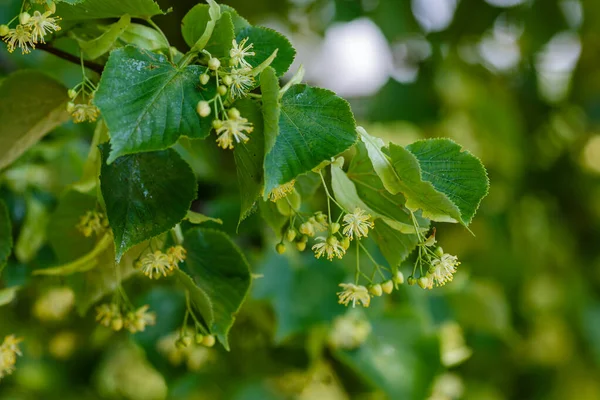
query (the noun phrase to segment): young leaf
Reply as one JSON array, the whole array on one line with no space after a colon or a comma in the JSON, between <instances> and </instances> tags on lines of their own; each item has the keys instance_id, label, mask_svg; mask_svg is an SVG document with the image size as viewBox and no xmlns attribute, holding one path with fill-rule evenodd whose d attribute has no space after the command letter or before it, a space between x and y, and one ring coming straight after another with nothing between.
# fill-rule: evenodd
<instances>
[{"instance_id":1,"label":"young leaf","mask_svg":"<svg viewBox=\"0 0 600 400\"><path fill-rule=\"evenodd\" d=\"M162 55L138 49L133 46L127 46L112 52L106 65L94 102L100 109L110 132L112 148L107 162L111 163L118 157L126 154L165 149L174 144L180 136L184 135L193 138L205 138L212 128L211 119L199 117L196 111L197 102L214 97L214 88L210 85L200 91L199 84L199 77L205 68L193 65L182 68L175 67Z\"/></svg>"},{"instance_id":2,"label":"young leaf","mask_svg":"<svg viewBox=\"0 0 600 400\"><path fill-rule=\"evenodd\" d=\"M154 0L95 0L75 1L71 0L66 2L64 1L60 2L70 4L58 4L56 13L64 20L80 20L95 19L118 18L125 14L129 14L133 18L145 19L157 15L165 14Z\"/></svg>"},{"instance_id":3,"label":"young leaf","mask_svg":"<svg viewBox=\"0 0 600 400\"><path fill-rule=\"evenodd\" d=\"M188 211L185 218L187 220L191 223L194 224L201 224L207 222L212 222L223 225L223 221L221 219L209 217L204 215L203 214L191 211Z\"/></svg>"},{"instance_id":4,"label":"young leaf","mask_svg":"<svg viewBox=\"0 0 600 400\"><path fill-rule=\"evenodd\" d=\"M449 139L440 138L418 141L406 147L418 160L421 170L422 179L431 183L437 191L445 194L460 209L462 221L468 225L471 221L477 210L482 199L488 194L489 182L486 171L480 160L467 151L463 151L461 146Z\"/></svg>"},{"instance_id":5,"label":"young leaf","mask_svg":"<svg viewBox=\"0 0 600 400\"><path fill-rule=\"evenodd\" d=\"M302 85L294 85L286 92L281 101L281 112L279 120L279 133L271 150L265 156L265 197L275 188L318 166L322 161L329 160L352 146L356 140L355 121L348 103L328 90Z\"/></svg>"},{"instance_id":6,"label":"young leaf","mask_svg":"<svg viewBox=\"0 0 600 400\"><path fill-rule=\"evenodd\" d=\"M294 60L296 54L295 50L287 38L278 32L271 29L262 27L251 26L243 29L236 34L238 43L248 37L248 44L253 44L253 50L256 55L247 57L246 60L252 67L256 67L269 58L275 50L278 50L277 56L271 65L276 71L278 76L281 76L287 72Z\"/></svg>"},{"instance_id":7,"label":"young leaf","mask_svg":"<svg viewBox=\"0 0 600 400\"><path fill-rule=\"evenodd\" d=\"M66 104L68 100L67 89L57 81L37 71L20 71L8 76L0 82L0 120L2 124L2 133L0 137L0 170L9 165L50 131L67 120L70 116L66 111Z\"/></svg>"},{"instance_id":8,"label":"young leaf","mask_svg":"<svg viewBox=\"0 0 600 400\"><path fill-rule=\"evenodd\" d=\"M249 265L238 247L223 233L218 231L200 228L195 228L186 232L184 242L187 253L184 269L193 279L197 286L205 293L212 304L213 317L210 329L227 350L229 348L227 335L235 320L236 315L245 299L249 289L251 280ZM211 321L204 314L205 321Z\"/></svg>"},{"instance_id":9,"label":"young leaf","mask_svg":"<svg viewBox=\"0 0 600 400\"><path fill-rule=\"evenodd\" d=\"M248 100L237 101L235 106L240 112L243 117L248 119L253 124L254 128L249 141L245 143L237 143L234 149L234 156L237 169L237 173L241 199L241 207L238 225L246 218L250 215L255 206L256 201L262 194L264 187L263 165L265 142L264 144L263 122L263 118L259 109L255 102Z\"/></svg>"},{"instance_id":10,"label":"young leaf","mask_svg":"<svg viewBox=\"0 0 600 400\"><path fill-rule=\"evenodd\" d=\"M114 235L117 261L132 246L156 236L170 229L183 219L196 195L196 180L190 168L173 149L121 157L111 165L106 164L109 148L106 144L101 146L103 161L100 178L102 194L106 204L106 213Z\"/></svg>"},{"instance_id":11,"label":"young leaf","mask_svg":"<svg viewBox=\"0 0 600 400\"><path fill-rule=\"evenodd\" d=\"M157 30L141 24L131 23L121 35L119 39L127 44L131 44L144 49L153 51L163 49L167 49L169 46L165 39Z\"/></svg>"},{"instance_id":12,"label":"young leaf","mask_svg":"<svg viewBox=\"0 0 600 400\"><path fill-rule=\"evenodd\" d=\"M234 26L232 20L232 15L228 12L223 12L214 27L211 35L204 48L213 56L221 59L225 58L229 58L229 51L232 46L232 41L235 37ZM205 4L198 4L191 9L184 17L182 21L182 34L188 46L193 47L203 35L207 26L211 20L209 13L210 7Z\"/></svg>"},{"instance_id":13,"label":"young leaf","mask_svg":"<svg viewBox=\"0 0 600 400\"><path fill-rule=\"evenodd\" d=\"M264 153L266 154L270 153L274 146L276 139L279 134L279 123L281 111L281 108L279 100L279 89L280 91L279 80L273 67L268 67L261 73L260 77L262 98L262 111L264 122Z\"/></svg>"},{"instance_id":14,"label":"young leaf","mask_svg":"<svg viewBox=\"0 0 600 400\"><path fill-rule=\"evenodd\" d=\"M12 229L9 212L7 207L5 203L0 199L0 275L11 253L13 245Z\"/></svg>"}]
</instances>

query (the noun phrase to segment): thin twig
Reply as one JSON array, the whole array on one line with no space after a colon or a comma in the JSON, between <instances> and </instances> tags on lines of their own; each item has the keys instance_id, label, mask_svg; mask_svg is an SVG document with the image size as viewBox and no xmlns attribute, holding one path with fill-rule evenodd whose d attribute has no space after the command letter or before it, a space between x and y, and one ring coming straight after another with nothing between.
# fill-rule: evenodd
<instances>
[{"instance_id":1,"label":"thin twig","mask_svg":"<svg viewBox=\"0 0 600 400\"><path fill-rule=\"evenodd\" d=\"M44 43L36 44L36 49L43 50L58 57L75 64L80 65L80 58L62 50L56 48ZM85 67L100 74L103 72L104 66L90 61L84 61Z\"/></svg>"}]
</instances>

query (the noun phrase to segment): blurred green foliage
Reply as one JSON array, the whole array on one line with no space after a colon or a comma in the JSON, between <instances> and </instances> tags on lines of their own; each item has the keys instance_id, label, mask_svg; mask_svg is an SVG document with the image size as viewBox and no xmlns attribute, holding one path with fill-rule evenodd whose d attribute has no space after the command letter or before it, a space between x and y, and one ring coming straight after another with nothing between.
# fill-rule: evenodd
<instances>
[{"instance_id":1,"label":"blurred green foliage","mask_svg":"<svg viewBox=\"0 0 600 400\"><path fill-rule=\"evenodd\" d=\"M359 350L336 350L328 345L328 333L335 318L346 312L323 287L335 287L348 272L341 265L320 263L297 255L289 260L274 253L272 231L263 236L255 214L239 226L239 243L251 251L250 261L257 279L230 335L231 351L195 349L183 354L160 350L155 343L178 327L183 316L183 296L166 288L154 288L138 281L129 284L137 305L149 303L162 323L132 337L112 334L95 325L92 316L69 315L68 320L41 324L32 314L35 299L48 288L64 284L63 278L47 278L17 295L17 301L0 309L0 335L15 333L26 338L24 354L14 375L0 383L0 399L161 399L167 390L171 399L424 399L430 396L435 378L448 369L451 379L437 381L438 399L499 400L507 399L594 400L600 398L600 147L598 140L600 119L600 3L592 0L528 0L514 7L499 8L481 0L459 0L451 24L439 32L423 32L408 0L319 0L313 1L225 0L253 23L267 22L288 29L299 42L308 30L322 36L331 25L365 17L376 23L392 47L411 37L420 37L431 49L425 58L405 54L403 59L420 72L413 82L390 81L373 97L352 99L353 109L371 133L400 144L427 137L451 137L482 159L488 170L492 187L471 227L475 237L459 226L445 226L438 238L443 247L460 256L462 263L455 281L443 288L425 292L403 287L390 300L376 299L364 313L373 331ZM56 256L40 235L55 241L50 217L65 186L80 179L91 133L88 126L63 126L22 157L23 162L0 173L0 196L10 208L19 260L11 259L3 274L4 287L15 287L31 279L32 270L52 263ZM235 236L240 209L233 159L213 148L202 147L191 163L201 184L196 209L224 221L223 229ZM0 77L24 67L42 70L71 86L78 80L78 67L39 51L28 57L8 56L3 47L0 51ZM566 88L556 96L549 96L547 87L560 89L561 83L549 80L541 60L550 40L566 32L577 40L566 44L581 48L573 70L558 70ZM514 30L519 57L509 68L499 68L482 55L482 42L502 29ZM173 12L156 20L176 45L185 48L178 23L195 1L159 1L163 9L173 6ZM442 328L451 321L461 325L471 356L458 365L444 368L442 362L457 346L446 344L453 335ZM0 22L18 13L19 1L0 0ZM24 213L34 205L40 214ZM196 145L181 141L182 150Z\"/></svg>"}]
</instances>

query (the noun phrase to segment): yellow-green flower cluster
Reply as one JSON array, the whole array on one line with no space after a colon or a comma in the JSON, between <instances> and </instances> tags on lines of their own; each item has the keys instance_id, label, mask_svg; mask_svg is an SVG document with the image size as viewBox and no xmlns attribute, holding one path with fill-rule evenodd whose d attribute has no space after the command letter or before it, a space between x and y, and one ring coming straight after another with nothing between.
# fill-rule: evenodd
<instances>
[{"instance_id":1,"label":"yellow-green flower cluster","mask_svg":"<svg viewBox=\"0 0 600 400\"><path fill-rule=\"evenodd\" d=\"M71 100L67 104L67 110L70 114L74 123L95 122L100 114L100 110L93 104L93 100L96 88L87 78L84 78L84 82L81 83L74 88L69 90L68 94ZM81 101L77 102L77 97L81 97Z\"/></svg>"},{"instance_id":2,"label":"yellow-green flower cluster","mask_svg":"<svg viewBox=\"0 0 600 400\"><path fill-rule=\"evenodd\" d=\"M161 354L174 366L185 364L190 371L197 371L214 359L214 350L209 349L215 344L215 338L211 335L206 336L198 335L194 341L191 336L187 336L181 337L179 332L174 332L158 340L157 351Z\"/></svg>"},{"instance_id":3,"label":"yellow-green flower cluster","mask_svg":"<svg viewBox=\"0 0 600 400\"><path fill-rule=\"evenodd\" d=\"M178 266L179 263L184 261L186 257L186 251L182 246L178 245L169 248L166 253L159 250L149 253L136 262L135 267L141 270L143 274L152 279L158 279L161 277L165 277L173 273Z\"/></svg>"},{"instance_id":4,"label":"yellow-green flower cluster","mask_svg":"<svg viewBox=\"0 0 600 400\"><path fill-rule=\"evenodd\" d=\"M84 215L80 217L79 223L77 225L77 229L86 237L90 237L94 234L99 235L105 232L109 225L107 219L104 214L94 210L92 211L87 211Z\"/></svg>"},{"instance_id":5,"label":"yellow-green flower cluster","mask_svg":"<svg viewBox=\"0 0 600 400\"><path fill-rule=\"evenodd\" d=\"M286 197L288 195L293 192L295 183L295 179L291 180L291 181L277 187L272 190L269 194L269 198L272 202L276 202L281 199Z\"/></svg>"},{"instance_id":6,"label":"yellow-green flower cluster","mask_svg":"<svg viewBox=\"0 0 600 400\"><path fill-rule=\"evenodd\" d=\"M53 16L56 10L56 6L53 2L45 3L45 8L43 12L35 10L32 15L27 12L22 12L12 20L18 19L18 23L14 28L10 28L10 24L0 25L0 37L6 42L8 51L12 53L16 48L20 48L23 54L28 54L34 49L37 43L45 43L45 36L61 29L58 24L61 19L60 17Z\"/></svg>"},{"instance_id":7,"label":"yellow-green flower cluster","mask_svg":"<svg viewBox=\"0 0 600 400\"><path fill-rule=\"evenodd\" d=\"M156 321L156 314L148 311L150 306L145 305L135 310L126 311L121 309L119 305L115 303L110 303L108 304L102 304L96 308L96 321L102 325L110 328L115 331L119 331L125 329L132 333L144 331L147 326L155 325Z\"/></svg>"},{"instance_id":8,"label":"yellow-green flower cluster","mask_svg":"<svg viewBox=\"0 0 600 400\"><path fill-rule=\"evenodd\" d=\"M401 271L397 271L392 278L384 281L385 282L371 284L367 287L362 285L351 283L342 283L339 285L343 290L337 293L339 300L339 304L348 305L351 303L354 308L357 304L369 308L371 297L379 297L385 294L391 294L397 286L404 283L404 276Z\"/></svg>"},{"instance_id":9,"label":"yellow-green flower cluster","mask_svg":"<svg viewBox=\"0 0 600 400\"><path fill-rule=\"evenodd\" d=\"M17 357L22 355L20 351L19 344L23 340L12 335L9 335L4 338L3 342L0 346L0 379L14 372L16 363Z\"/></svg>"},{"instance_id":10,"label":"yellow-green flower cluster","mask_svg":"<svg viewBox=\"0 0 600 400\"><path fill-rule=\"evenodd\" d=\"M328 336L328 341L331 347L335 349L353 350L361 346L366 340L370 334L372 329L371 324L365 319L363 314L357 310L352 310L338 317L333 321L333 325Z\"/></svg>"}]
</instances>

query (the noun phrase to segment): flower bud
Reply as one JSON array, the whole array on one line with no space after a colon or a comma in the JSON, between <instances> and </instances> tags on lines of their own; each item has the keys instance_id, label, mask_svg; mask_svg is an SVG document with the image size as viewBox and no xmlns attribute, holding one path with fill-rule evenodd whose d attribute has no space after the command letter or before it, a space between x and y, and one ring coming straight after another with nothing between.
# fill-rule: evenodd
<instances>
[{"instance_id":1,"label":"flower bud","mask_svg":"<svg viewBox=\"0 0 600 400\"><path fill-rule=\"evenodd\" d=\"M192 341L191 337L187 336L183 336L185 337L180 337L175 343L175 344L178 349L182 349L186 348L190 345Z\"/></svg>"},{"instance_id":2,"label":"flower bud","mask_svg":"<svg viewBox=\"0 0 600 400\"><path fill-rule=\"evenodd\" d=\"M439 257L443 257L442 256L444 253L442 247L437 247L435 251L435 255Z\"/></svg>"},{"instance_id":3,"label":"flower bud","mask_svg":"<svg viewBox=\"0 0 600 400\"><path fill-rule=\"evenodd\" d=\"M73 99L77 96L77 92L73 89L69 89L68 92L68 97L71 99Z\"/></svg>"},{"instance_id":4,"label":"flower bud","mask_svg":"<svg viewBox=\"0 0 600 400\"><path fill-rule=\"evenodd\" d=\"M211 70L215 71L219 69L221 64L219 60L216 58L213 57L209 59L208 66Z\"/></svg>"},{"instance_id":5,"label":"flower bud","mask_svg":"<svg viewBox=\"0 0 600 400\"><path fill-rule=\"evenodd\" d=\"M120 331L123 327L124 323L122 318L120 317L116 317L118 318L114 318L111 322L111 328L115 331Z\"/></svg>"},{"instance_id":6,"label":"flower bud","mask_svg":"<svg viewBox=\"0 0 600 400\"><path fill-rule=\"evenodd\" d=\"M240 111L235 108L232 108L228 110L228 114L229 118L236 119L242 118L241 117Z\"/></svg>"},{"instance_id":7,"label":"flower bud","mask_svg":"<svg viewBox=\"0 0 600 400\"><path fill-rule=\"evenodd\" d=\"M0 36L5 36L9 33L10 29L8 26L9 25L0 25Z\"/></svg>"},{"instance_id":8,"label":"flower bud","mask_svg":"<svg viewBox=\"0 0 600 400\"><path fill-rule=\"evenodd\" d=\"M422 289L426 289L427 288L429 284L429 280L427 277L423 276L422 276L417 280L418 284Z\"/></svg>"},{"instance_id":9,"label":"flower bud","mask_svg":"<svg viewBox=\"0 0 600 400\"><path fill-rule=\"evenodd\" d=\"M276 246L276 250L278 254L284 254L286 250L286 247L284 243L278 243Z\"/></svg>"},{"instance_id":10,"label":"flower bud","mask_svg":"<svg viewBox=\"0 0 600 400\"><path fill-rule=\"evenodd\" d=\"M300 242L296 242L296 246L297 250L301 252L305 250L307 246L307 244L306 242L298 241Z\"/></svg>"},{"instance_id":11,"label":"flower bud","mask_svg":"<svg viewBox=\"0 0 600 400\"><path fill-rule=\"evenodd\" d=\"M226 86L224 85L220 85L217 90L218 94L222 96L226 95L228 90Z\"/></svg>"},{"instance_id":12,"label":"flower bud","mask_svg":"<svg viewBox=\"0 0 600 400\"><path fill-rule=\"evenodd\" d=\"M338 239L334 236L329 236L326 241L327 241L327 244L331 246L334 246L338 244Z\"/></svg>"},{"instance_id":13,"label":"flower bud","mask_svg":"<svg viewBox=\"0 0 600 400\"><path fill-rule=\"evenodd\" d=\"M316 221L322 224L327 222L327 216L322 213L320 211L316 213L315 216Z\"/></svg>"},{"instance_id":14,"label":"flower bud","mask_svg":"<svg viewBox=\"0 0 600 400\"><path fill-rule=\"evenodd\" d=\"M297 233L295 229L291 228L287 230L285 235L287 241L292 242L295 240Z\"/></svg>"},{"instance_id":15,"label":"flower bud","mask_svg":"<svg viewBox=\"0 0 600 400\"><path fill-rule=\"evenodd\" d=\"M199 333L195 335L195 340L196 344L202 345L204 339L204 335L203 335Z\"/></svg>"},{"instance_id":16,"label":"flower bud","mask_svg":"<svg viewBox=\"0 0 600 400\"><path fill-rule=\"evenodd\" d=\"M212 125L214 129L220 129L223 125L223 121L216 119L214 121L213 119Z\"/></svg>"},{"instance_id":17,"label":"flower bud","mask_svg":"<svg viewBox=\"0 0 600 400\"><path fill-rule=\"evenodd\" d=\"M348 249L350 246L350 238L348 236L344 236L344 237L340 243L344 249L344 250L348 250Z\"/></svg>"},{"instance_id":18,"label":"flower bud","mask_svg":"<svg viewBox=\"0 0 600 400\"><path fill-rule=\"evenodd\" d=\"M332 222L330 226L331 233L334 234L338 232L340 228L340 224L336 222Z\"/></svg>"},{"instance_id":19,"label":"flower bud","mask_svg":"<svg viewBox=\"0 0 600 400\"><path fill-rule=\"evenodd\" d=\"M75 109L75 104L72 102L68 102L66 108L67 112L72 113Z\"/></svg>"},{"instance_id":20,"label":"flower bud","mask_svg":"<svg viewBox=\"0 0 600 400\"><path fill-rule=\"evenodd\" d=\"M216 341L214 336L212 335L208 335L204 337L202 344L207 347L212 347L215 345Z\"/></svg>"},{"instance_id":21,"label":"flower bud","mask_svg":"<svg viewBox=\"0 0 600 400\"><path fill-rule=\"evenodd\" d=\"M387 280L381 285L382 287L383 292L387 294L391 294L394 288L394 286L392 280Z\"/></svg>"},{"instance_id":22,"label":"flower bud","mask_svg":"<svg viewBox=\"0 0 600 400\"><path fill-rule=\"evenodd\" d=\"M300 225L299 231L304 235L312 237L315 235L315 230L313 225L309 222L305 222Z\"/></svg>"},{"instance_id":23,"label":"flower bud","mask_svg":"<svg viewBox=\"0 0 600 400\"><path fill-rule=\"evenodd\" d=\"M206 85L209 81L210 80L210 76L209 75L205 73L205 74L200 75L200 79L199 77L200 82L202 85Z\"/></svg>"},{"instance_id":24,"label":"flower bud","mask_svg":"<svg viewBox=\"0 0 600 400\"><path fill-rule=\"evenodd\" d=\"M411 286L416 284L417 282L416 278L414 276L410 275L407 280L408 285L410 285Z\"/></svg>"},{"instance_id":25,"label":"flower bud","mask_svg":"<svg viewBox=\"0 0 600 400\"><path fill-rule=\"evenodd\" d=\"M26 12L22 12L19 16L19 21L21 25L25 25L26 24L30 21L31 17L31 15L30 14Z\"/></svg>"},{"instance_id":26,"label":"flower bud","mask_svg":"<svg viewBox=\"0 0 600 400\"><path fill-rule=\"evenodd\" d=\"M305 243L309 242L308 241L308 236L304 235L300 237L299 241Z\"/></svg>"},{"instance_id":27,"label":"flower bud","mask_svg":"<svg viewBox=\"0 0 600 400\"><path fill-rule=\"evenodd\" d=\"M197 105L196 111L200 116L201 117L206 117L210 115L211 113L211 109L210 104L206 101L199 101Z\"/></svg>"},{"instance_id":28,"label":"flower bud","mask_svg":"<svg viewBox=\"0 0 600 400\"><path fill-rule=\"evenodd\" d=\"M394 283L398 285L403 284L404 282L404 277L403 273L399 270L398 270L393 278L392 278Z\"/></svg>"},{"instance_id":29,"label":"flower bud","mask_svg":"<svg viewBox=\"0 0 600 400\"><path fill-rule=\"evenodd\" d=\"M225 85L227 86L231 86L233 82L233 80L231 76L229 75L225 75L222 80Z\"/></svg>"},{"instance_id":30,"label":"flower bud","mask_svg":"<svg viewBox=\"0 0 600 400\"><path fill-rule=\"evenodd\" d=\"M369 292L373 295L378 297L381 296L382 296L383 292L382 285L380 284L374 284L376 285L371 285L369 288Z\"/></svg>"}]
</instances>

